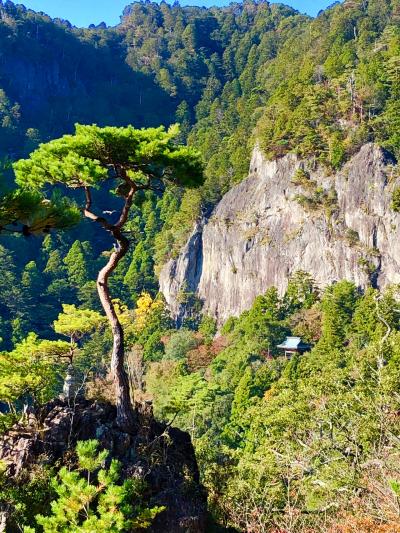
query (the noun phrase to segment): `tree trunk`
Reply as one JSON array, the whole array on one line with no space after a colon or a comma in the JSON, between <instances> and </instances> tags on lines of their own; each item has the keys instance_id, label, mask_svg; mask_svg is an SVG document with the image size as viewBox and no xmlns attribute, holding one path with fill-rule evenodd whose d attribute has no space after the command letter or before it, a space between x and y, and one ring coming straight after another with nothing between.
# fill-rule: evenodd
<instances>
[{"instance_id":1,"label":"tree trunk","mask_svg":"<svg viewBox=\"0 0 400 533\"><path fill-rule=\"evenodd\" d=\"M124 333L113 304L109 290L108 281L109 277L116 268L119 262L126 255L129 245L129 241L117 230L112 232L117 241L118 245L111 255L107 264L99 273L97 280L97 288L101 303L111 326L113 338L113 347L111 359L111 369L113 377L115 392L117 411L117 422L121 428L128 429L132 426L134 419L134 412L130 395L130 387L128 378L124 364Z\"/></svg>"}]
</instances>

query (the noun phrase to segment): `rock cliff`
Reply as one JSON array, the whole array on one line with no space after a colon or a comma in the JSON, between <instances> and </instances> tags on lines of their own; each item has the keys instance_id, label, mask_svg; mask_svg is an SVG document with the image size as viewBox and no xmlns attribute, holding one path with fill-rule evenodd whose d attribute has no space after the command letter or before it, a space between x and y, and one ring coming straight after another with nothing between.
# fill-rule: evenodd
<instances>
[{"instance_id":1,"label":"rock cliff","mask_svg":"<svg viewBox=\"0 0 400 533\"><path fill-rule=\"evenodd\" d=\"M110 404L83 400L70 404L60 400L53 400L40 409L28 413L25 419L0 437L0 460L9 483L19 488L40 465L71 464L71 450L78 440L97 439L101 448L109 451L111 457L121 462L123 476L143 479L146 483L145 503L150 507L165 506L166 510L156 518L149 530L154 533L204 533L207 509L205 492L199 481L199 474L193 447L189 435L177 429L163 425L154 419L150 407L137 404L135 428L127 434L115 424L116 408ZM14 509L4 506L0 497L0 522L7 520L7 532L21 531L13 521Z\"/></svg>"},{"instance_id":2,"label":"rock cliff","mask_svg":"<svg viewBox=\"0 0 400 533\"><path fill-rule=\"evenodd\" d=\"M186 291L195 293L203 302L203 311L217 318L220 325L230 316L239 314L250 306L256 296L265 292L268 287L276 286L280 293L284 292L291 274L299 270L310 272L321 288L337 280L346 279L353 281L362 288L370 285L383 287L400 281L400 216L391 210L392 192L399 184L390 155L377 145L367 144L337 173L329 175L326 170L314 167L311 161L301 161L293 154L275 161L267 161L258 147L254 149L248 178L229 191L217 206L208 221L199 222L180 256L166 265L160 275L160 287L178 323L186 312L180 295Z\"/></svg>"}]
</instances>

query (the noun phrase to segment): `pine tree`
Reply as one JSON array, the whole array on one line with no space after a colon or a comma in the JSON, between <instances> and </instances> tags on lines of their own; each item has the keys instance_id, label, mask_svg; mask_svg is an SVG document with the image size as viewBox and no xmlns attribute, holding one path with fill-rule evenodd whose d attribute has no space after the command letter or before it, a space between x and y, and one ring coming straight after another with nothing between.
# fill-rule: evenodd
<instances>
[{"instance_id":1,"label":"pine tree","mask_svg":"<svg viewBox=\"0 0 400 533\"><path fill-rule=\"evenodd\" d=\"M76 208L69 200L55 196L50 201L37 191L17 190L0 194L0 232L22 233L24 236L37 235L49 233L51 229L65 230L76 224L79 219L79 212ZM1 185L2 176L0 176L0 183Z\"/></svg>"},{"instance_id":2,"label":"pine tree","mask_svg":"<svg viewBox=\"0 0 400 533\"><path fill-rule=\"evenodd\" d=\"M84 337L102 328L105 323L105 317L94 311L86 309L78 309L73 305L63 304L63 312L59 314L57 320L53 323L55 332L63 336L68 337L70 342L69 363L72 365L74 361L75 352L77 351L79 343Z\"/></svg>"},{"instance_id":3,"label":"pine tree","mask_svg":"<svg viewBox=\"0 0 400 533\"><path fill-rule=\"evenodd\" d=\"M60 376L63 372L63 361L70 351L69 343L62 341L55 341L41 340L35 334L31 333L10 352L0 353L0 400L7 403L12 411L16 412L17 403L21 401L32 401L37 405L50 400L55 395L60 382Z\"/></svg>"},{"instance_id":4,"label":"pine tree","mask_svg":"<svg viewBox=\"0 0 400 533\"><path fill-rule=\"evenodd\" d=\"M162 128L154 128L137 130L132 127L121 128L111 127L104 128L77 125L75 133L42 145L26 160L22 160L14 165L17 183L26 189L41 189L47 184L61 184L73 189L81 189L85 197L85 201L82 212L86 218L96 223L107 235L111 235L115 242L107 263L100 271L97 278L97 288L101 302L111 326L114 342L111 360L111 366L115 385L118 421L122 426L130 427L133 422L133 412L128 379L124 365L124 333L111 297L109 286L109 279L129 250L129 240L124 234L124 228L128 220L134 199L138 191L158 189L170 182L192 187L200 185L202 181L202 167L199 154L193 149L177 145L174 141L180 131L175 125L167 132ZM92 192L93 188L105 183L110 184L111 177L117 194L124 202L116 222L108 220L102 215L97 214L95 202Z\"/></svg>"},{"instance_id":5,"label":"pine tree","mask_svg":"<svg viewBox=\"0 0 400 533\"><path fill-rule=\"evenodd\" d=\"M57 498L51 502L51 514L47 516L40 515L36 517L37 524L43 528L44 533L119 533L131 531L135 529L147 529L155 517L165 509L161 507L145 508L137 504L140 500L140 493L143 489L142 483L138 481L121 479L121 463L113 458L107 468L105 464L109 454L107 450L98 451L99 444L97 440L78 441L76 448L78 464L76 469L61 468L57 475L52 481ZM23 533L34 533L35 529L26 526Z\"/></svg>"},{"instance_id":6,"label":"pine tree","mask_svg":"<svg viewBox=\"0 0 400 533\"><path fill-rule=\"evenodd\" d=\"M77 240L72 245L68 253L64 259L64 263L66 267L69 281L71 285L78 288L81 287L90 280L91 276L90 267L91 248L88 242L83 243Z\"/></svg>"},{"instance_id":7,"label":"pine tree","mask_svg":"<svg viewBox=\"0 0 400 533\"><path fill-rule=\"evenodd\" d=\"M351 321L355 308L358 296L356 287L353 283L346 281L342 281L326 289L322 299L322 336L318 345L326 350L333 349L342 349L345 342L348 338L351 326Z\"/></svg>"}]
</instances>

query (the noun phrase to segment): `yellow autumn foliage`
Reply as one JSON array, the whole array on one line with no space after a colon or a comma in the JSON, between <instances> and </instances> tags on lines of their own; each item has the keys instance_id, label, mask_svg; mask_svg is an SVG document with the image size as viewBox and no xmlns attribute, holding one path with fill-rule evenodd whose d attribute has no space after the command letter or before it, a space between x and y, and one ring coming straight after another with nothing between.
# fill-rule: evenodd
<instances>
[{"instance_id":1,"label":"yellow autumn foliage","mask_svg":"<svg viewBox=\"0 0 400 533\"><path fill-rule=\"evenodd\" d=\"M153 299L149 293L143 292L139 298L137 302L137 306L134 312L134 326L137 333L139 333L144 329L150 318L152 316L159 311L163 310L163 302L157 299L158 298Z\"/></svg>"}]
</instances>

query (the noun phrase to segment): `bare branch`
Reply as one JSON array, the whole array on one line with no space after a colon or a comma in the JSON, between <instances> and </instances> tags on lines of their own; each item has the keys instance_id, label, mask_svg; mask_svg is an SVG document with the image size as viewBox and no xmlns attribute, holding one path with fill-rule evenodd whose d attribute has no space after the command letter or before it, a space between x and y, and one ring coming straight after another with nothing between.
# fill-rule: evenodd
<instances>
[{"instance_id":1,"label":"bare branch","mask_svg":"<svg viewBox=\"0 0 400 533\"><path fill-rule=\"evenodd\" d=\"M84 216L89 219L98 223L104 227L108 231L113 231L114 226L108 222L105 218L97 215L91 211L92 201L91 191L89 187L85 186L84 188L86 201L83 211Z\"/></svg>"}]
</instances>

